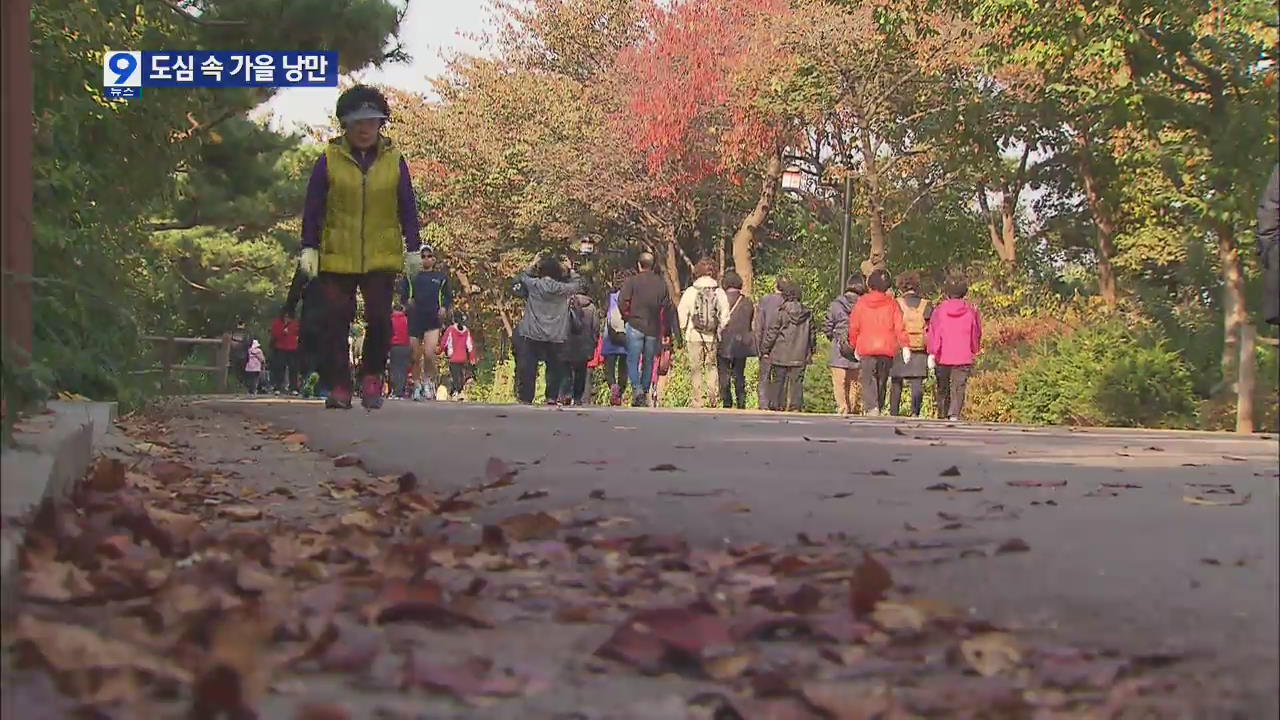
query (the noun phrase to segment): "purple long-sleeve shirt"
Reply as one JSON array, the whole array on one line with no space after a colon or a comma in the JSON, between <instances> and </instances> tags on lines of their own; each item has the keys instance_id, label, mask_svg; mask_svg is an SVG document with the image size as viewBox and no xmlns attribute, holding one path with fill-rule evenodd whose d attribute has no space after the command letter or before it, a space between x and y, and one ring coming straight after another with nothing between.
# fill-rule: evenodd
<instances>
[{"instance_id":1,"label":"purple long-sleeve shirt","mask_svg":"<svg viewBox=\"0 0 1280 720\"><path fill-rule=\"evenodd\" d=\"M308 183L302 219L302 247L319 248L321 244L329 182L327 167L327 156L322 154L314 167ZM400 161L400 172L397 194L399 219L407 252L417 252L421 246L420 231L415 194L411 182L410 173L406 162L402 157ZM366 172L376 158L377 148L364 152L356 151L352 153Z\"/></svg>"}]
</instances>

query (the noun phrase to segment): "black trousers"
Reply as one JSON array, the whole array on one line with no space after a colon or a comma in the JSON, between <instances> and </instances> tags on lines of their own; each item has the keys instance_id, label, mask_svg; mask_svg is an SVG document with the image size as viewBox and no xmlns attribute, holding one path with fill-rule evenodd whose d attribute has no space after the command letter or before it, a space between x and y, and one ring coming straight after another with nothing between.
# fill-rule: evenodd
<instances>
[{"instance_id":1,"label":"black trousers","mask_svg":"<svg viewBox=\"0 0 1280 720\"><path fill-rule=\"evenodd\" d=\"M292 390L299 390L301 383L301 378L299 374L299 351L277 350L273 352L270 374L274 388L279 391Z\"/></svg>"},{"instance_id":2,"label":"black trousers","mask_svg":"<svg viewBox=\"0 0 1280 720\"><path fill-rule=\"evenodd\" d=\"M450 362L449 366L451 382L451 392L455 394L461 393L465 385L468 375L468 363L456 363Z\"/></svg>"},{"instance_id":3,"label":"black trousers","mask_svg":"<svg viewBox=\"0 0 1280 720\"><path fill-rule=\"evenodd\" d=\"M392 272L372 272L361 274L322 273L317 278L324 296L325 323L322 327L322 349L320 359L321 380L336 395L350 397L352 380L347 339L355 316L357 291L363 296L364 306L365 335L361 355L361 374L381 379L386 371L391 337L391 304L396 274Z\"/></svg>"},{"instance_id":4,"label":"black trousers","mask_svg":"<svg viewBox=\"0 0 1280 720\"><path fill-rule=\"evenodd\" d=\"M395 396L402 397L406 394L407 382L409 370L412 363L412 348L408 345L392 345L390 349L390 363L391 389Z\"/></svg>"},{"instance_id":5,"label":"black trousers","mask_svg":"<svg viewBox=\"0 0 1280 720\"><path fill-rule=\"evenodd\" d=\"M893 364L893 358L889 356L866 356L861 358L860 365L860 377L861 381L864 412L878 411L883 408L888 388L889 379Z\"/></svg>"},{"instance_id":6,"label":"black trousers","mask_svg":"<svg viewBox=\"0 0 1280 720\"><path fill-rule=\"evenodd\" d=\"M924 378L916 377L912 378L895 378L891 380L889 397L892 416L899 416L904 383L909 384L911 395L911 415L917 417L921 416L924 388Z\"/></svg>"},{"instance_id":7,"label":"black trousers","mask_svg":"<svg viewBox=\"0 0 1280 720\"><path fill-rule=\"evenodd\" d=\"M605 377L610 387L617 386L624 396L628 384L627 355L623 354L621 355L607 355L604 357L605 363Z\"/></svg>"},{"instance_id":8,"label":"black trousers","mask_svg":"<svg viewBox=\"0 0 1280 720\"><path fill-rule=\"evenodd\" d=\"M587 384L590 372L587 366L587 361L569 362L564 363L560 395L560 400L571 400L576 404L584 404Z\"/></svg>"},{"instance_id":9,"label":"black trousers","mask_svg":"<svg viewBox=\"0 0 1280 720\"><path fill-rule=\"evenodd\" d=\"M531 404L535 393L539 362L546 366L546 380L545 384L546 400L551 401L557 400L558 392L562 381L563 363L561 356L563 343L556 343L523 338L518 348L517 371L517 388L519 401L526 404Z\"/></svg>"},{"instance_id":10,"label":"black trousers","mask_svg":"<svg viewBox=\"0 0 1280 720\"><path fill-rule=\"evenodd\" d=\"M804 366L787 366L771 365L770 372L770 387L771 397L768 405L771 410L798 412L803 409L803 386Z\"/></svg>"},{"instance_id":11,"label":"black trousers","mask_svg":"<svg viewBox=\"0 0 1280 720\"><path fill-rule=\"evenodd\" d=\"M972 365L956 366L948 366L938 365L935 370L937 381L936 391L938 404L938 418L943 419L952 417L961 418L965 401L967 383L972 371Z\"/></svg>"},{"instance_id":12,"label":"black trousers","mask_svg":"<svg viewBox=\"0 0 1280 720\"><path fill-rule=\"evenodd\" d=\"M717 366L720 397L723 409L735 407L735 398L737 409L744 409L746 400L745 395L745 376L746 358L728 358L721 356L717 358Z\"/></svg>"}]
</instances>

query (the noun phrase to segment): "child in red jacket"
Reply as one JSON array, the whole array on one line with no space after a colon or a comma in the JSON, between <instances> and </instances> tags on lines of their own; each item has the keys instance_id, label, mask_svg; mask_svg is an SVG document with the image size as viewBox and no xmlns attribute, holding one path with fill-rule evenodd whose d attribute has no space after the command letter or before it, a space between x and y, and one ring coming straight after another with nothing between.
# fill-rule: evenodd
<instances>
[{"instance_id":1,"label":"child in red jacket","mask_svg":"<svg viewBox=\"0 0 1280 720\"><path fill-rule=\"evenodd\" d=\"M887 386L895 355L902 351L904 359L909 361L911 351L900 306L887 292L893 283L889 274L884 268L872 271L867 280L869 291L859 298L852 311L849 323L849 342L859 360L863 399L864 414L871 417L879 416L886 396Z\"/></svg>"},{"instance_id":2,"label":"child in red jacket","mask_svg":"<svg viewBox=\"0 0 1280 720\"><path fill-rule=\"evenodd\" d=\"M465 325L465 318L461 312L455 312L453 316L453 324L448 327L441 338L440 349L449 363L452 388L451 396L455 399L461 396L466 383L472 376L473 367L479 360L471 330Z\"/></svg>"}]
</instances>

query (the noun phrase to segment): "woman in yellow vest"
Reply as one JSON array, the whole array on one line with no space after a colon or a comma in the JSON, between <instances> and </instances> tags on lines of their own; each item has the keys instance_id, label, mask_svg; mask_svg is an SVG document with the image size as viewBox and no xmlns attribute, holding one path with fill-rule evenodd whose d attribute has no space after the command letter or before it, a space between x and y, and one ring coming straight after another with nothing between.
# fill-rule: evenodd
<instances>
[{"instance_id":1,"label":"woman in yellow vest","mask_svg":"<svg viewBox=\"0 0 1280 720\"><path fill-rule=\"evenodd\" d=\"M352 380L346 339L355 314L357 289L363 297L365 333L361 353L361 401L366 410L382 406L382 383L391 340L391 305L396 276L403 269L410 276L421 243L416 201L406 161L381 130L389 117L389 105L381 92L369 86L354 86L343 93L337 101L336 113L345 134L331 141L315 165L308 185L303 215L300 269L321 286L325 310L319 362L320 381L330 388L326 408L351 408Z\"/></svg>"}]
</instances>

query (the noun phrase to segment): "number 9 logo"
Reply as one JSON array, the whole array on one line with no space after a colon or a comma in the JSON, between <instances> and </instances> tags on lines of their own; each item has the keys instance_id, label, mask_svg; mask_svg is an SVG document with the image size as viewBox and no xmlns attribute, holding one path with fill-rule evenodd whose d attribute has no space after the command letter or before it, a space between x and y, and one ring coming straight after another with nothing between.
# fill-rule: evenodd
<instances>
[{"instance_id":1,"label":"number 9 logo","mask_svg":"<svg viewBox=\"0 0 1280 720\"><path fill-rule=\"evenodd\" d=\"M103 63L103 87L141 87L141 51L108 51L104 54Z\"/></svg>"}]
</instances>

